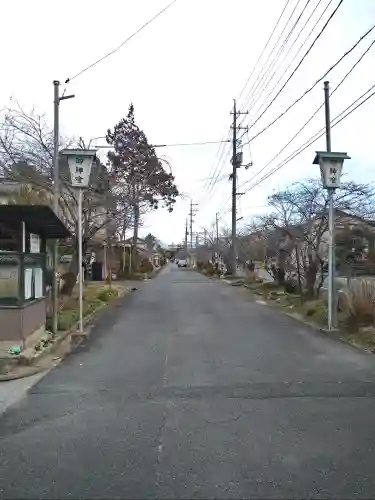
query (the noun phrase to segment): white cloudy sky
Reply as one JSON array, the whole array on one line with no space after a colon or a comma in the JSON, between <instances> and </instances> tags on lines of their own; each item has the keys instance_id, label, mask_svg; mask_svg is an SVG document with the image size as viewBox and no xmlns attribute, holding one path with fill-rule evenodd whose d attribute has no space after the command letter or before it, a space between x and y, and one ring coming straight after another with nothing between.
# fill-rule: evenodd
<instances>
[{"instance_id":1,"label":"white cloudy sky","mask_svg":"<svg viewBox=\"0 0 375 500\"><path fill-rule=\"evenodd\" d=\"M103 134L126 114L129 103L134 102L137 121L153 144L220 140L229 133L232 99L238 97L284 5L286 0L178 0L174 5L117 53L68 84L67 93L74 93L76 98L61 104L61 124L64 134L82 136L87 140ZM169 0L68 0L58 3L47 0L2 2L0 38L3 71L0 86L0 102L2 106L10 105L12 95L25 107L32 107L52 118L52 79L64 81L113 48L166 5ZM311 85L375 22L375 0L345 0L338 12L301 67L275 103L249 132L249 138L262 129ZM218 182L212 192L204 191L205 179L216 165L218 145L191 147L171 147L158 150L170 159L179 188L200 205L195 227L197 231L210 225L219 210L222 226L230 221L229 205L230 185L226 179ZM344 166L348 178L361 181L371 181L374 150L375 97L332 130L332 150L349 152L352 159ZM251 143L253 167L239 172L240 184L251 178L285 145L323 100L322 82L281 120ZM240 199L239 214L245 221L262 210L269 193L294 181L317 173L311 164L315 150L325 149L324 136L294 160ZM254 103L246 98L254 81L250 81L239 102L241 109L252 109L243 124L251 124L258 115L257 110L280 77L279 89L310 43L291 64L293 57L329 0L311 0L287 46L291 45L314 8L316 12L287 57L281 55L274 78L268 89L253 92ZM331 99L333 118L374 83L375 46ZM151 231L165 242L182 240L189 202L187 198L178 202L173 214L159 211L147 217L145 231ZM324 126L323 109L303 132L264 172L270 170ZM375 37L373 33L327 77L334 87ZM307 1L290 0L284 23L298 2L293 23ZM318 31L340 0L333 0L314 34ZM228 158L217 166L223 175L231 169ZM249 159L249 149L245 148L245 161Z\"/></svg>"}]
</instances>

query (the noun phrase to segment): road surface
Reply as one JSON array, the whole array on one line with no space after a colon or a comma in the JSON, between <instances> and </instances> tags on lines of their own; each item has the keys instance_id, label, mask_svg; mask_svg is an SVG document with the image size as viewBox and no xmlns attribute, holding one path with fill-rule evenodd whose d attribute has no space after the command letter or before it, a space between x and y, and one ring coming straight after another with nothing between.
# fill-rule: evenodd
<instances>
[{"instance_id":1,"label":"road surface","mask_svg":"<svg viewBox=\"0 0 375 500\"><path fill-rule=\"evenodd\" d=\"M266 307L250 302L240 289L208 280L193 272L170 265L156 279L143 284L142 289L125 299L123 305L100 319L88 344L78 349L30 390L29 395L4 412L0 420L0 498L43 498L159 498L375 498L375 357L329 339Z\"/></svg>"}]
</instances>

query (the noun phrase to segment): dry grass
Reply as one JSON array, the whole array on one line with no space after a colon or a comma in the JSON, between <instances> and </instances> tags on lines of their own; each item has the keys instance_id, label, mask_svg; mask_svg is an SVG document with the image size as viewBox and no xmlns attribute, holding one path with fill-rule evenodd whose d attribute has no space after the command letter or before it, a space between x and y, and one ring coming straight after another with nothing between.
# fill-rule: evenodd
<instances>
[{"instance_id":1,"label":"dry grass","mask_svg":"<svg viewBox=\"0 0 375 500\"><path fill-rule=\"evenodd\" d=\"M123 288L117 285L113 286L101 283L90 283L85 285L83 303L83 315L86 316L93 312L105 304L110 302L117 297L122 292ZM72 295L69 297L62 297L58 319L58 327L60 331L65 331L72 327L78 320L78 286L76 286L73 291ZM47 323L47 328L51 330L51 318L48 318Z\"/></svg>"},{"instance_id":2,"label":"dry grass","mask_svg":"<svg viewBox=\"0 0 375 500\"><path fill-rule=\"evenodd\" d=\"M364 326L375 325L375 282L362 279L349 282L348 287L340 294L339 307L343 314L347 319L350 328L358 329L359 327Z\"/></svg>"}]
</instances>

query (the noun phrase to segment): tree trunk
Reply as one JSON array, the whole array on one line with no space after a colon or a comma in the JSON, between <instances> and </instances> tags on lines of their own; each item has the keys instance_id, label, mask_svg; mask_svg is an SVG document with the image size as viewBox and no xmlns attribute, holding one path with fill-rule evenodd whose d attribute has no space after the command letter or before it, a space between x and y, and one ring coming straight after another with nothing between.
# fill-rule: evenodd
<instances>
[{"instance_id":1,"label":"tree trunk","mask_svg":"<svg viewBox=\"0 0 375 500\"><path fill-rule=\"evenodd\" d=\"M309 259L309 266L306 273L306 294L308 298L314 298L315 294L315 286L317 271L317 265L315 261Z\"/></svg>"},{"instance_id":2,"label":"tree trunk","mask_svg":"<svg viewBox=\"0 0 375 500\"><path fill-rule=\"evenodd\" d=\"M233 266L232 261L230 257L231 256L226 253L224 253L223 258L225 265L227 269L227 273L229 274L233 274Z\"/></svg>"},{"instance_id":3,"label":"tree trunk","mask_svg":"<svg viewBox=\"0 0 375 500\"><path fill-rule=\"evenodd\" d=\"M140 212L139 203L135 202L133 207L134 213L134 221L133 238L131 252L132 253L131 260L131 267L130 271L131 273L137 270L137 250L138 234L139 226Z\"/></svg>"},{"instance_id":4,"label":"tree trunk","mask_svg":"<svg viewBox=\"0 0 375 500\"><path fill-rule=\"evenodd\" d=\"M135 246L137 245L138 237L139 224L140 212L139 205L140 204L136 203L134 205L134 220L133 239L133 245Z\"/></svg>"},{"instance_id":5,"label":"tree trunk","mask_svg":"<svg viewBox=\"0 0 375 500\"><path fill-rule=\"evenodd\" d=\"M284 285L285 281L285 266L287 255L287 251L283 249L279 249L278 256L277 255L276 275L276 279L277 283L281 286Z\"/></svg>"},{"instance_id":6,"label":"tree trunk","mask_svg":"<svg viewBox=\"0 0 375 500\"><path fill-rule=\"evenodd\" d=\"M79 268L78 255L78 242L76 239L75 244L76 249L72 256L72 260L69 266L69 270L63 277L64 283L60 291L61 295L66 295L71 296L77 281L78 272ZM84 240L82 247L82 252L84 257L87 248L87 244Z\"/></svg>"}]
</instances>

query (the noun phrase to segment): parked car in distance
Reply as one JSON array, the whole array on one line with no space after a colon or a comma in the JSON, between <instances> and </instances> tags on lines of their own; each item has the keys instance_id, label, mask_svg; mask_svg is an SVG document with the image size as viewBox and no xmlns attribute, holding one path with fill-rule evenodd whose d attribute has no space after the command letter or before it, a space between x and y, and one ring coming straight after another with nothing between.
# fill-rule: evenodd
<instances>
[{"instance_id":1,"label":"parked car in distance","mask_svg":"<svg viewBox=\"0 0 375 500\"><path fill-rule=\"evenodd\" d=\"M187 268L187 261L184 259L180 259L178 262L178 267L180 268L182 267Z\"/></svg>"}]
</instances>

